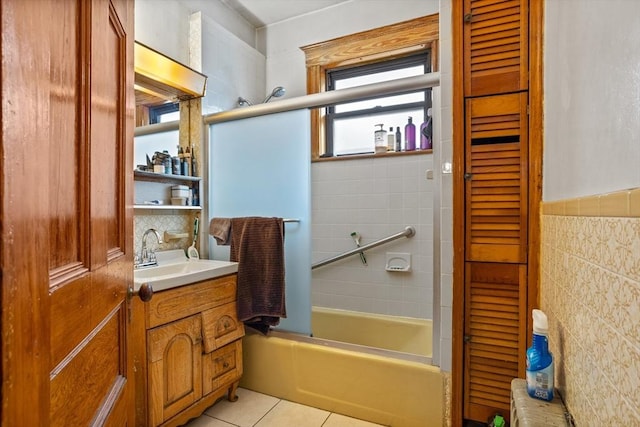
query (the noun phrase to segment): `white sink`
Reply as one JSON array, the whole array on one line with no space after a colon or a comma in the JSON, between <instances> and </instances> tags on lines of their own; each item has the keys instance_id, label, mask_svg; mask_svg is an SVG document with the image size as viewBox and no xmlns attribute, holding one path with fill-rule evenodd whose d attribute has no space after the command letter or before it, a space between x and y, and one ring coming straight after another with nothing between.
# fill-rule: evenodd
<instances>
[{"instance_id":1,"label":"white sink","mask_svg":"<svg viewBox=\"0 0 640 427\"><path fill-rule=\"evenodd\" d=\"M158 262L158 266L150 267L145 267L134 270L134 288L137 292L143 283L150 284L154 292L168 289L204 280L212 279L218 277L237 272L237 263L217 260L188 259L183 250L171 250L156 253Z\"/></svg>"}]
</instances>

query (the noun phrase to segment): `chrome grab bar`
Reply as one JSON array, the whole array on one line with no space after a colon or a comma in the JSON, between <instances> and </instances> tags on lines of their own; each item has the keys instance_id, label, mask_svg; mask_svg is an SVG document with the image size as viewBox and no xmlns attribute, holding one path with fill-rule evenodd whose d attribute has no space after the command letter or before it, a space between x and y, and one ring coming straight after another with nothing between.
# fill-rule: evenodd
<instances>
[{"instance_id":1,"label":"chrome grab bar","mask_svg":"<svg viewBox=\"0 0 640 427\"><path fill-rule=\"evenodd\" d=\"M316 263L311 266L312 270L319 267L332 263L353 255L360 253L364 251L381 245L397 239L403 237L409 238L415 236L415 229L411 226L407 226L404 231L395 234L381 239L377 241L361 246L343 253Z\"/></svg>"}]
</instances>

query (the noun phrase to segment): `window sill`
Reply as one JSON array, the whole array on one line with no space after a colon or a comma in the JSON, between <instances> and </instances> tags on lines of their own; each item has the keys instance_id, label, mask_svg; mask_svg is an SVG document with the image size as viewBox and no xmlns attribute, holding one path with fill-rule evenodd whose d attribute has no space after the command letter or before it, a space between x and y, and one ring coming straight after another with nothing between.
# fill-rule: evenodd
<instances>
[{"instance_id":1,"label":"window sill","mask_svg":"<svg viewBox=\"0 0 640 427\"><path fill-rule=\"evenodd\" d=\"M404 151L400 152L390 151L390 152L374 154L375 153L365 154L341 155L342 156L326 157L311 159L312 163L316 162L335 161L354 160L358 159L381 158L388 158L400 156L408 156L426 154L433 154L432 148L427 150Z\"/></svg>"}]
</instances>

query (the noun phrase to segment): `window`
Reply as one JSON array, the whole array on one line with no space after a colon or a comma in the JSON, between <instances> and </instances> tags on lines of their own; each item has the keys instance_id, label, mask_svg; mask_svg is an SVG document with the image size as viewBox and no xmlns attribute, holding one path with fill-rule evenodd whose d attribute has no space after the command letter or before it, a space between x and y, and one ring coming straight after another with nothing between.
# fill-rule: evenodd
<instances>
[{"instance_id":1,"label":"window","mask_svg":"<svg viewBox=\"0 0 640 427\"><path fill-rule=\"evenodd\" d=\"M176 121L180 119L179 112L179 103L170 103L164 104L157 106L149 107L149 124L163 123L171 121Z\"/></svg>"},{"instance_id":2,"label":"window","mask_svg":"<svg viewBox=\"0 0 640 427\"><path fill-rule=\"evenodd\" d=\"M308 93L317 93L354 84L363 84L369 78L387 80L398 78L402 72L426 73L438 70L437 51L439 31L439 14L434 14L302 47L306 60ZM403 134L408 115L412 116L416 129L416 140L418 140L419 128L431 103L430 91L420 91L411 95L391 96L368 101L343 104L334 108L311 110L311 160L348 159L347 155L335 156L340 153L373 152L375 124L382 123L387 133L390 126L399 127ZM347 136L348 128L357 129L363 133L361 137ZM422 69L417 62L415 70L410 62L423 57ZM342 140L354 141L353 146L340 146ZM361 139L363 143L354 142Z\"/></svg>"},{"instance_id":3,"label":"window","mask_svg":"<svg viewBox=\"0 0 640 427\"><path fill-rule=\"evenodd\" d=\"M403 143L401 147L404 151L404 129L410 116L416 128L416 140L418 149L420 139L419 130L422 123L426 122L428 110L431 106L431 89L341 104L327 108L325 119L326 139L325 151L320 157L329 157L356 154L374 153L374 131L380 128L395 135L396 131L400 131ZM430 51L418 55L361 66L327 71L327 90L342 89L430 73L431 68Z\"/></svg>"}]
</instances>

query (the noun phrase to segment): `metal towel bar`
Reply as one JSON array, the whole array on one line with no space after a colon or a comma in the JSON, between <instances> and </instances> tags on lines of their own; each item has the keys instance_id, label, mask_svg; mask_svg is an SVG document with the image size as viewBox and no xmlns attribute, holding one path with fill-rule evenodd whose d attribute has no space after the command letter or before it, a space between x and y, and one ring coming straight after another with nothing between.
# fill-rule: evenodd
<instances>
[{"instance_id":1,"label":"metal towel bar","mask_svg":"<svg viewBox=\"0 0 640 427\"><path fill-rule=\"evenodd\" d=\"M311 270L340 260L350 256L381 245L397 239L403 237L409 238L415 236L415 229L411 226L407 226L404 231L395 234L381 239L377 241L359 247L319 262L312 265Z\"/></svg>"}]
</instances>

